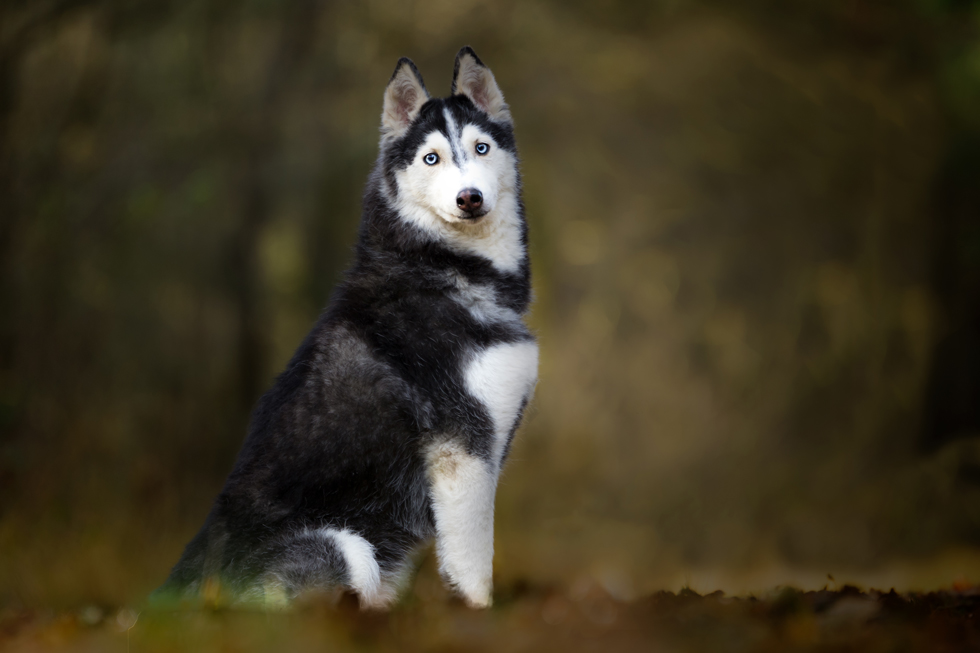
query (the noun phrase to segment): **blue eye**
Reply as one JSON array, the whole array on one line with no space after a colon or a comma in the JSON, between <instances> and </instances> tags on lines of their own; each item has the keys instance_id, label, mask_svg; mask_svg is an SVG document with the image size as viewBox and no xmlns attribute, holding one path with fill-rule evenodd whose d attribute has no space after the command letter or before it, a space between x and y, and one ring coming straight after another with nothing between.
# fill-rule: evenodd
<instances>
[{"instance_id":1,"label":"blue eye","mask_svg":"<svg viewBox=\"0 0 980 653\"><path fill-rule=\"evenodd\" d=\"M423 160L426 164L431 166L436 164L439 160L439 156L434 153L430 153L424 156Z\"/></svg>"},{"instance_id":2,"label":"blue eye","mask_svg":"<svg viewBox=\"0 0 980 653\"><path fill-rule=\"evenodd\" d=\"M477 143L475 149L478 155L484 155L488 153L489 149L489 145L485 143L481 142Z\"/></svg>"}]
</instances>

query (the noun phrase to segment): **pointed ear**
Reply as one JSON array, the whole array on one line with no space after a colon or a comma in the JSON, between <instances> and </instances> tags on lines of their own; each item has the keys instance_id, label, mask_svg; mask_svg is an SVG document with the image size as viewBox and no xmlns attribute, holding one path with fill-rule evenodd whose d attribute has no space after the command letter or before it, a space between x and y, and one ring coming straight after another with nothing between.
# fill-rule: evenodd
<instances>
[{"instance_id":1,"label":"pointed ear","mask_svg":"<svg viewBox=\"0 0 980 653\"><path fill-rule=\"evenodd\" d=\"M402 57L399 61L385 91L382 118L382 132L383 136L397 137L402 135L409 127L417 115L421 106L430 98L421 76L413 62L409 58Z\"/></svg>"},{"instance_id":2,"label":"pointed ear","mask_svg":"<svg viewBox=\"0 0 980 653\"><path fill-rule=\"evenodd\" d=\"M490 69L486 67L469 46L464 46L456 56L452 88L452 95L461 94L466 96L480 109L487 113L493 120L507 122L512 121L509 109Z\"/></svg>"}]
</instances>

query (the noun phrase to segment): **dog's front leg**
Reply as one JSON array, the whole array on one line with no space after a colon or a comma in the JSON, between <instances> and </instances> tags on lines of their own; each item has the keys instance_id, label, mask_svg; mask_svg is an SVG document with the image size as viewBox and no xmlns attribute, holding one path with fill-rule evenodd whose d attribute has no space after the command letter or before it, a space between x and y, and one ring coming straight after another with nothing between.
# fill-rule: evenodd
<instances>
[{"instance_id":1,"label":"dog's front leg","mask_svg":"<svg viewBox=\"0 0 980 653\"><path fill-rule=\"evenodd\" d=\"M489 462L468 453L458 443L442 442L432 447L428 453L428 470L431 497L436 527L436 547L440 573L471 607L490 607L492 599L493 517L497 475Z\"/></svg>"}]
</instances>

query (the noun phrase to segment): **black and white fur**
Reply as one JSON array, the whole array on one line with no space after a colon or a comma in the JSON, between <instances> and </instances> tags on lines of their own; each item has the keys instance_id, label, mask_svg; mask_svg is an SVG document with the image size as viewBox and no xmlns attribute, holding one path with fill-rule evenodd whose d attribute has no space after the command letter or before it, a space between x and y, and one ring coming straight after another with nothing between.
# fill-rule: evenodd
<instances>
[{"instance_id":1,"label":"black and white fur","mask_svg":"<svg viewBox=\"0 0 980 653\"><path fill-rule=\"evenodd\" d=\"M346 588L358 594L362 607L385 607L395 601L411 570L412 553L434 536L440 571L448 584L474 608L491 605L494 501L498 475L537 378L538 348L522 319L530 303L530 273L518 161L510 112L491 72L468 46L457 54L451 96L431 100L412 61L401 58L385 91L379 158L367 184L356 258L326 310L269 391L259 401L238 460L201 531L191 541L159 594L177 598L207 595L217 589L232 601L278 605L310 590ZM463 202L463 190L482 201Z\"/></svg>"}]
</instances>

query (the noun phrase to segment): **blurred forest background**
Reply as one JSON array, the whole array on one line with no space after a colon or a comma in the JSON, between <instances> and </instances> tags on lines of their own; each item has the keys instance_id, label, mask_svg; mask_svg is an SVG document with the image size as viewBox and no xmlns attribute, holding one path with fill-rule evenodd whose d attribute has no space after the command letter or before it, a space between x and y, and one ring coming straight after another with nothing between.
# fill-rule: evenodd
<instances>
[{"instance_id":1,"label":"blurred forest background","mask_svg":"<svg viewBox=\"0 0 980 653\"><path fill-rule=\"evenodd\" d=\"M236 456L252 406L311 326L351 256L364 181L375 159L383 88L399 55L414 58L434 95L448 93L454 52L470 43L495 73L515 115L530 220L536 301L531 319L543 346L538 392L497 497L497 579L570 584L589 577L623 598L656 588L743 591L785 581L816 587L833 578L909 589L980 579L980 2L945 0L400 1L224 0L5 0L0 16L0 605L70 605L81 601L136 602L161 581L201 523Z\"/></svg>"}]
</instances>

